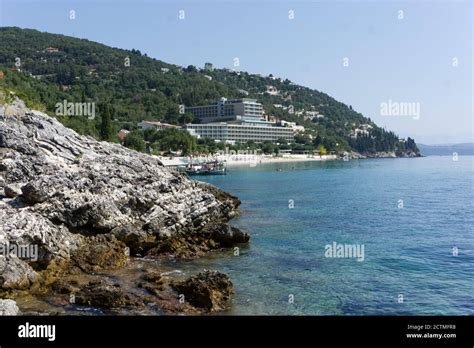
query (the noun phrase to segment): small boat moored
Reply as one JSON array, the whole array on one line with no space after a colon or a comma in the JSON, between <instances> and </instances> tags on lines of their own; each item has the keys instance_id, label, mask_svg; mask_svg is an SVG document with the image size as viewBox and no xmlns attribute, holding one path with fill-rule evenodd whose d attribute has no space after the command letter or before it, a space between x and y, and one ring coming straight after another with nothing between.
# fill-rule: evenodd
<instances>
[{"instance_id":1,"label":"small boat moored","mask_svg":"<svg viewBox=\"0 0 474 348\"><path fill-rule=\"evenodd\" d=\"M185 168L185 173L189 175L226 175L226 168L224 162L214 161L198 163L192 163L188 164Z\"/></svg>"}]
</instances>

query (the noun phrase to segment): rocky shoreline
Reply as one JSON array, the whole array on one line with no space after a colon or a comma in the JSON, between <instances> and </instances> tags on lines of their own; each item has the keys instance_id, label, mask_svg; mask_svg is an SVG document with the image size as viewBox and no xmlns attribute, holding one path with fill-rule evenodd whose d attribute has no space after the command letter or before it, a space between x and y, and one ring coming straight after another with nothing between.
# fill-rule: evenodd
<instances>
[{"instance_id":1,"label":"rocky shoreline","mask_svg":"<svg viewBox=\"0 0 474 348\"><path fill-rule=\"evenodd\" d=\"M379 152L369 152L361 153L352 151L350 152L344 152L338 155L340 158L347 159L359 159L382 158L411 158L422 157L421 153L417 153L412 151L407 151L400 153L396 153L395 151Z\"/></svg>"},{"instance_id":2,"label":"rocky shoreline","mask_svg":"<svg viewBox=\"0 0 474 348\"><path fill-rule=\"evenodd\" d=\"M122 289L120 284L108 276L111 272L129 267L137 259L150 258L159 263L160 258L193 259L212 251L249 242L249 235L228 224L229 220L237 215L240 202L237 198L215 187L189 179L184 175L165 168L158 159L111 143L99 142L90 137L81 136L45 114L29 109L17 98L12 105L0 105L0 244L37 251L35 257L9 253L0 256L0 299L14 299L20 296L55 298L66 306L91 306L109 309L121 314L121 309L154 306L164 313L203 313L228 309L232 292L232 283L226 275L218 272L206 271L183 279L161 274L157 267L137 275L134 289ZM0 300L0 313L13 314L15 307L8 301Z\"/></svg>"}]
</instances>

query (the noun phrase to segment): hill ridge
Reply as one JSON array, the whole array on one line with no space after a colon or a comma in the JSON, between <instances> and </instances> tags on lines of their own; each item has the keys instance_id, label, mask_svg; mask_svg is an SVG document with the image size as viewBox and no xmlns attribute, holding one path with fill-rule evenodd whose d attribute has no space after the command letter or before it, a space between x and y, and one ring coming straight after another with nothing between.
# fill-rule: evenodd
<instances>
[{"instance_id":1,"label":"hill ridge","mask_svg":"<svg viewBox=\"0 0 474 348\"><path fill-rule=\"evenodd\" d=\"M257 99L262 103L267 114L276 118L294 122L305 127L306 133L296 138L297 145L292 147L301 150L312 150L319 146L335 152L352 151L369 153L393 151L400 155L408 151L419 152L414 141L400 142L397 135L378 126L369 118L353 110L351 106L338 101L323 92L296 84L287 79L222 69L199 69L194 66L182 67L149 57L135 49L115 48L86 39L13 27L1 27L0 32L0 70L5 70L5 76L0 85L17 90L23 98L33 103L44 104L46 111L54 112L56 103L65 100L101 103L110 102L116 130L123 128L134 130L138 122L145 119L177 124L190 121L179 112L180 105L204 105L215 102L219 97L236 98L247 97ZM63 123L81 133L98 137L97 120L88 122L74 119L60 119ZM369 126L370 132L360 134L358 129Z\"/></svg>"}]
</instances>

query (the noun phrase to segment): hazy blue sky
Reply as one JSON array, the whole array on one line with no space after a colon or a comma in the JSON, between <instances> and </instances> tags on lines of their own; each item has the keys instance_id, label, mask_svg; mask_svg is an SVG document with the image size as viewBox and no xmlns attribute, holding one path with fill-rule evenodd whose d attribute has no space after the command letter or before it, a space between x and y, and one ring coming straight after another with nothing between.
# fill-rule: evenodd
<instances>
[{"instance_id":1,"label":"hazy blue sky","mask_svg":"<svg viewBox=\"0 0 474 348\"><path fill-rule=\"evenodd\" d=\"M84 38L120 48L135 48L153 57L173 64L203 66L204 62L211 61L217 67L233 67L233 58L238 57L240 61L240 70L283 77L303 85L325 92L375 120L379 124L397 132L402 136L413 136L420 143L468 142L473 140L473 6L471 1L402 1L390 2L370 1L223 1L147 1L139 0L117 1L40 1L0 0L0 25L5 26L17 26ZM420 103L420 117L380 115L380 104L387 101ZM76 10L75 20L69 19L69 10ZM349 66L342 66L345 56L349 59ZM179 19L180 10L184 10L185 20ZM294 11L294 19L289 18L290 10ZM459 64L453 67L454 57Z\"/></svg>"}]
</instances>

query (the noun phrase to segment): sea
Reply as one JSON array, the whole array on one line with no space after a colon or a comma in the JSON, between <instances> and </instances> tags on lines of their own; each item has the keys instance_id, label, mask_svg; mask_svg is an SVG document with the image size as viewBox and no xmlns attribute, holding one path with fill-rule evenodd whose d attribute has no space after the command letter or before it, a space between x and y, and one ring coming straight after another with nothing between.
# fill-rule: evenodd
<instances>
[{"instance_id":1,"label":"sea","mask_svg":"<svg viewBox=\"0 0 474 348\"><path fill-rule=\"evenodd\" d=\"M196 177L239 197L242 203L240 216L231 220L233 225L248 232L251 237L249 244L191 261L183 261L173 265L188 274L204 269L218 270L229 274L235 289L231 309L223 313L232 315L474 315L474 156L437 156L435 157L262 164L228 167L228 176Z\"/></svg>"}]
</instances>

